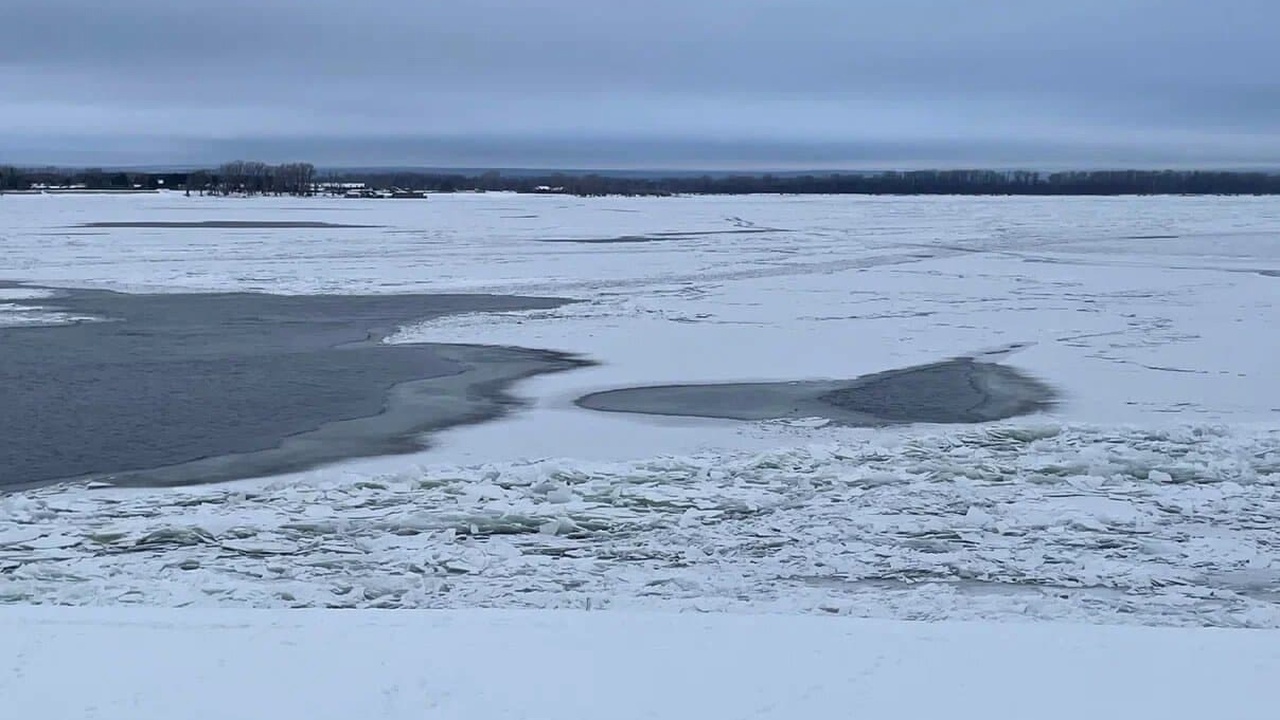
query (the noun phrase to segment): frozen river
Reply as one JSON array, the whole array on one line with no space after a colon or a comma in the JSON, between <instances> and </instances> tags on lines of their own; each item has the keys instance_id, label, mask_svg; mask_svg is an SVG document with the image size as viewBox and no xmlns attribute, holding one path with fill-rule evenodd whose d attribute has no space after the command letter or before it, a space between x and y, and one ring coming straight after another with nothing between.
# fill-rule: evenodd
<instances>
[{"instance_id":1,"label":"frozen river","mask_svg":"<svg viewBox=\"0 0 1280 720\"><path fill-rule=\"evenodd\" d=\"M583 199L493 194L437 196L426 202L191 198L166 194L128 197L4 197L0 279L37 285L148 293L245 292L352 296L469 293L567 298L581 302L552 307L399 315L387 343L483 344L586 356L600 364L523 380L510 390L528 405L496 421L442 431L423 452L346 461L258 481L171 490L45 488L0 498L0 600L87 604L411 607L607 607L822 612L898 618L1032 617L1149 624L1279 626L1280 386L1273 369L1280 342L1272 327L1280 291L1280 207L1270 198L916 198L782 197ZM992 423L856 428L807 411L811 389L829 398L830 383L946 363L956 357L996 359L1014 375L1054 390L1029 416ZM752 389L726 403L733 412L669 412L662 397L633 389L674 387ZM0 303L0 325L63 322L92 308L61 308L13 288ZM591 398L643 400L651 414L591 410Z\"/></svg>"}]
</instances>

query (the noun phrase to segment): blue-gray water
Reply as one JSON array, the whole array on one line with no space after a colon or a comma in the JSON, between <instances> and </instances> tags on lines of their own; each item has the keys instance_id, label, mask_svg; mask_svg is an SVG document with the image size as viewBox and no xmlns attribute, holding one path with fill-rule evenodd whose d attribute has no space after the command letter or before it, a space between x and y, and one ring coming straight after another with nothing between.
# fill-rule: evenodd
<instances>
[{"instance_id":1,"label":"blue-gray water","mask_svg":"<svg viewBox=\"0 0 1280 720\"><path fill-rule=\"evenodd\" d=\"M38 303L108 320L61 326L0 328L0 488L29 486L85 476L114 476L233 454L250 454L241 462L209 466L181 475L135 475L143 482L199 482L294 470L346 457L406 451L420 446L415 438L421 431L494 417L515 402L503 391L515 378L579 366L583 362L557 353L518 349L422 345L386 346L376 339L403 324L453 313L557 307L563 299L474 295L284 296L249 294L136 295L86 290L64 290ZM429 379L471 378L468 371L491 360L510 367L440 391L465 397L466 403L419 402L419 415L404 410L389 426L364 428L358 438L335 435L288 455L266 453L286 439L337 421L377 416L389 407L389 391L400 384Z\"/></svg>"},{"instance_id":2,"label":"blue-gray water","mask_svg":"<svg viewBox=\"0 0 1280 720\"><path fill-rule=\"evenodd\" d=\"M1014 368L962 357L928 364L886 371L847 380L817 380L784 382L678 385L626 388L590 394L576 400L579 407L604 411L746 420L821 418L849 426L874 426L911 423L978 423L1004 419L1050 409L1059 398L1055 388Z\"/></svg>"},{"instance_id":3,"label":"blue-gray water","mask_svg":"<svg viewBox=\"0 0 1280 720\"><path fill-rule=\"evenodd\" d=\"M89 477L127 484L186 484L276 474L349 458L406 452L421 448L423 433L497 417L520 403L506 391L519 378L585 366L586 360L555 351L474 345L385 345L376 341L403 324L460 312L552 308L566 303L564 299L477 295L294 296L251 294L134 295L92 290L64 290L38 304L104 320L63 326L0 328L0 490ZM967 357L848 379L629 388L592 394L577 400L583 409L754 420L818 417L849 425L985 422L1050 408L1058 396L1053 388L1012 368Z\"/></svg>"}]
</instances>

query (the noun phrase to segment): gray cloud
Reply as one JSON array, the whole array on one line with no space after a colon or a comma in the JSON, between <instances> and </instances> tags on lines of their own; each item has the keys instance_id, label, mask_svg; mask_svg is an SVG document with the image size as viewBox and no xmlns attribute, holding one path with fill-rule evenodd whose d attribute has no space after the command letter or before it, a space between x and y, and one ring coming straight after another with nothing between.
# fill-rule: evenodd
<instances>
[{"instance_id":1,"label":"gray cloud","mask_svg":"<svg viewBox=\"0 0 1280 720\"><path fill-rule=\"evenodd\" d=\"M217 161L226 153L255 151L264 158L299 153L335 164L846 166L862 163L1081 164L1280 164L1280 83L1272 71L1280 59L1280 8L1270 0L1077 0L1055 3L1014 0L883 0L648 0L642 4L571 0L472 0L454 3L391 0L358 4L345 0L222 0L210 3L167 0L13 0L0 26L0 161L105 162Z\"/></svg>"}]
</instances>

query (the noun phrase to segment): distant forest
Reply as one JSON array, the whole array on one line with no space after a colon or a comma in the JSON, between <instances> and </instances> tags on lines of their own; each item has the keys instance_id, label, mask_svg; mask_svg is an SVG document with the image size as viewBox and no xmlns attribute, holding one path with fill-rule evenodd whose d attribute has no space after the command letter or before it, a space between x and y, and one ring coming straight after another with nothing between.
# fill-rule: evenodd
<instances>
[{"instance_id":1,"label":"distant forest","mask_svg":"<svg viewBox=\"0 0 1280 720\"><path fill-rule=\"evenodd\" d=\"M385 192L385 196L429 192L503 191L591 196L616 195L741 194L982 195L1107 195L1193 194L1280 195L1280 173L1211 171L1082 171L1054 172L971 170L930 170L899 172L810 174L744 174L688 175L668 177L598 173L504 174L496 170L473 175L417 171L318 171L311 163L270 164L240 160L215 168L180 172L145 172L95 169L23 168L0 166L0 192L115 191L120 192L168 189L197 194L238 195L283 195L350 194L353 187Z\"/></svg>"}]
</instances>

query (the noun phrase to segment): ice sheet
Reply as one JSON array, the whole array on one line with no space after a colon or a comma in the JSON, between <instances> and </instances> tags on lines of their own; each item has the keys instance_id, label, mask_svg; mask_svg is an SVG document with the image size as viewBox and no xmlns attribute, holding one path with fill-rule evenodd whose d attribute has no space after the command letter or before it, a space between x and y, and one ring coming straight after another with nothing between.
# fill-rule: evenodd
<instances>
[{"instance_id":1,"label":"ice sheet","mask_svg":"<svg viewBox=\"0 0 1280 720\"><path fill-rule=\"evenodd\" d=\"M1066 396L1054 418L1094 423L1275 422L1280 419L1280 388L1269 359L1280 355L1280 336L1270 330L1280 289L1280 210L1270 198L1231 197L1014 198L769 196L587 199L499 194L439 195L418 203L333 199L221 199L166 194L122 197L13 196L6 204L6 247L0 277L56 283L174 291L205 289L322 292L484 291L571 296L589 301L557 312L459 318L408 329L400 338L513 344L589 353L604 364L592 371L532 381L523 388L540 403L536 410L499 424L460 431L439 451L460 462L563 456L634 458L711 446L756 447L737 427L719 424L673 425L572 411L574 396L627 385L848 377L934 361L998 345L1034 343L1014 364L1062 388ZM381 228L247 229L77 228L80 223L142 221L302 221L376 225ZM623 237L652 239L626 244L542 242Z\"/></svg>"},{"instance_id":2,"label":"ice sheet","mask_svg":"<svg viewBox=\"0 0 1280 720\"><path fill-rule=\"evenodd\" d=\"M210 495L58 491L5 497L1 584L10 602L242 605L645 607L838 613L897 618L1063 618L1112 623L1276 626L1276 459L1280 413L1280 337L1272 328L1280 291L1280 209L1271 198L949 198L777 197L594 198L458 194L418 202L188 198L172 194L126 197L17 197L7 200L2 279L178 292L203 289L321 292L485 291L567 296L585 301L554 311L458 317L406 327L394 340L496 343L572 351L602 361L598 367L520 384L535 407L508 420L452 432L428 455L348 463L299 476L205 491ZM587 392L648 384L843 378L1026 344L1007 362L1060 388L1063 402L1054 412L1009 424L968 429L844 430L806 421L749 423L651 419L581 411L571 401ZM381 228L250 229L112 228L85 232L79 223L140 221L325 221ZM644 242L558 242L627 237Z\"/></svg>"}]
</instances>

